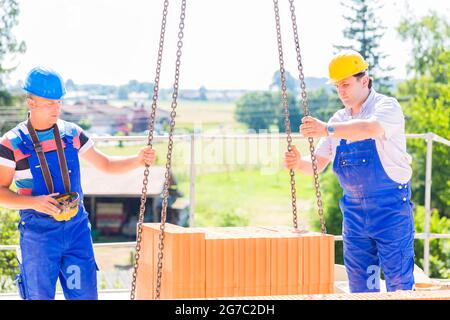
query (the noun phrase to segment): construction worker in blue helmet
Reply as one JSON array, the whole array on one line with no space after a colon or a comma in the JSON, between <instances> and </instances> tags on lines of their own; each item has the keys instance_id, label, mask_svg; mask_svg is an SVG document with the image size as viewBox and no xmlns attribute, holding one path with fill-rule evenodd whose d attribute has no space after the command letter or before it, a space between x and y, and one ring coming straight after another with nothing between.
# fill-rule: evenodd
<instances>
[{"instance_id":1,"label":"construction worker in blue helmet","mask_svg":"<svg viewBox=\"0 0 450 320\"><path fill-rule=\"evenodd\" d=\"M134 156L117 158L105 155L94 146L92 141L78 125L59 119L62 99L66 92L61 76L54 71L39 67L31 70L27 77L23 88L27 94L26 101L29 111L28 118L6 133L0 141L0 206L19 210L20 249L18 253L20 272L16 279L22 299L54 299L57 280L59 279L66 299L94 300L98 298L97 287L97 273L98 269L94 255L88 215L83 203L83 192L80 179L80 157L100 170L110 173L123 173L139 167L154 165L156 154L152 147L144 147ZM17 192L8 189L14 180Z\"/></svg>"},{"instance_id":2,"label":"construction worker in blue helmet","mask_svg":"<svg viewBox=\"0 0 450 320\"><path fill-rule=\"evenodd\" d=\"M410 155L406 152L405 121L401 106L396 99L376 92L368 75L368 64L358 52L351 50L346 50L335 55L329 64L329 80L336 88L344 108L337 111L327 123L311 116L303 117L299 132L306 137L320 138L315 153L319 171L323 170L333 160L333 169L343 190L343 197L338 201L343 215L343 228L344 260L351 292L380 292L380 269L384 272L387 291L410 290L414 289L414 234L413 205L411 201L410 181L412 174ZM312 174L311 158L300 154L295 146L285 154L285 167L307 174Z\"/></svg>"}]
</instances>

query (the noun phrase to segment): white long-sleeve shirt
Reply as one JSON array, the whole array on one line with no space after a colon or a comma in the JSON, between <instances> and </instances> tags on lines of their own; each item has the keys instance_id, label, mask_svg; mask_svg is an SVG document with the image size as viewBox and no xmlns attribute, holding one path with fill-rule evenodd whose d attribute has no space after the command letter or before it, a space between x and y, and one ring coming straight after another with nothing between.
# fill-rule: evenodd
<instances>
[{"instance_id":1,"label":"white long-sleeve shirt","mask_svg":"<svg viewBox=\"0 0 450 320\"><path fill-rule=\"evenodd\" d=\"M348 121L354 119L372 119L378 121L385 131L384 136L375 139L377 151L383 167L387 175L394 181L400 183L406 183L411 179L412 173L411 163L412 159L406 150L405 122L403 112L400 105L396 99L376 92L373 88L363 105L360 114L352 116L350 109L346 108L338 110L329 121L328 124ZM330 160L334 160L336 149L342 139L330 136L320 138L317 148L316 155L326 158Z\"/></svg>"}]
</instances>

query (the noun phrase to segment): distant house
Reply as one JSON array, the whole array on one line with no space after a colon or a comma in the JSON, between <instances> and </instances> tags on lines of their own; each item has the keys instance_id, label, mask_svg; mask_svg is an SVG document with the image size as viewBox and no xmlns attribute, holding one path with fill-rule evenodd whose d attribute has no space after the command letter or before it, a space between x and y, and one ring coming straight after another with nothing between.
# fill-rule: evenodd
<instances>
[{"instance_id":1,"label":"distant house","mask_svg":"<svg viewBox=\"0 0 450 320\"><path fill-rule=\"evenodd\" d=\"M80 123L81 120L86 119L93 121L92 120L93 116L90 111L91 111L89 107L85 104L79 102L72 105L70 104L63 104L61 110L61 119L72 122L76 123Z\"/></svg>"},{"instance_id":2,"label":"distant house","mask_svg":"<svg viewBox=\"0 0 450 320\"><path fill-rule=\"evenodd\" d=\"M132 131L138 133L144 132L144 131L148 130L150 118L150 114L151 112L150 107L146 109L142 103L139 108L138 106L133 112L131 123L132 125ZM161 129L164 125L169 123L170 114L168 111L157 108L155 116L156 117L155 124L155 129L158 134Z\"/></svg>"},{"instance_id":3,"label":"distant house","mask_svg":"<svg viewBox=\"0 0 450 320\"><path fill-rule=\"evenodd\" d=\"M189 100L199 100L201 96L200 91L196 89L183 89L185 90L181 90L179 94L180 99Z\"/></svg>"},{"instance_id":4,"label":"distant house","mask_svg":"<svg viewBox=\"0 0 450 320\"><path fill-rule=\"evenodd\" d=\"M89 107L92 114L92 127L89 131L98 134L107 134L114 135L118 132L123 131L131 121L132 113L132 109L128 107L124 107L120 108L107 105L96 104Z\"/></svg>"},{"instance_id":5,"label":"distant house","mask_svg":"<svg viewBox=\"0 0 450 320\"><path fill-rule=\"evenodd\" d=\"M179 95L180 99L189 100L199 100L220 101L224 101L229 102L238 100L241 96L247 92L246 90L207 90L203 87L199 89L188 89L180 90Z\"/></svg>"},{"instance_id":6,"label":"distant house","mask_svg":"<svg viewBox=\"0 0 450 320\"><path fill-rule=\"evenodd\" d=\"M248 91L244 90L210 90L206 92L207 99L213 101L235 101L237 100Z\"/></svg>"},{"instance_id":7,"label":"distant house","mask_svg":"<svg viewBox=\"0 0 450 320\"><path fill-rule=\"evenodd\" d=\"M92 105L108 105L108 97L105 95L92 95L88 97L88 103Z\"/></svg>"},{"instance_id":8,"label":"distant house","mask_svg":"<svg viewBox=\"0 0 450 320\"><path fill-rule=\"evenodd\" d=\"M129 93L128 94L128 99L132 101L140 101L147 100L149 97L149 93L147 92L139 92L133 91Z\"/></svg>"},{"instance_id":9,"label":"distant house","mask_svg":"<svg viewBox=\"0 0 450 320\"><path fill-rule=\"evenodd\" d=\"M82 184L84 195L84 204L90 215L90 220L94 236L120 236L126 238L134 238L136 234L136 227L140 210L140 206L144 168L136 169L128 173L119 175L112 175L101 172L91 166L84 165L81 171ZM165 179L165 166L149 167L149 181L147 191L147 199L145 209L145 222L153 222L160 221L160 215L162 203L161 196ZM177 189L175 177L172 176L168 202L167 221L178 225L187 225L188 217L188 203L181 196Z\"/></svg>"},{"instance_id":10,"label":"distant house","mask_svg":"<svg viewBox=\"0 0 450 320\"><path fill-rule=\"evenodd\" d=\"M92 126L88 131L98 135L114 135L118 132L122 132L128 134L130 130L134 132L143 132L148 129L148 125L151 111L150 107L146 108L142 105L138 108L128 107L115 107L110 105L94 104L86 104L79 103L72 105L66 104L62 106L62 111L61 118L65 120L77 123L84 119L89 120ZM169 122L170 112L158 109L156 111L156 122L155 128L158 133L163 125Z\"/></svg>"},{"instance_id":11,"label":"distant house","mask_svg":"<svg viewBox=\"0 0 450 320\"><path fill-rule=\"evenodd\" d=\"M89 97L89 92L87 91L78 90L76 91L69 90L64 97L64 101L81 101L85 100L87 101Z\"/></svg>"}]
</instances>

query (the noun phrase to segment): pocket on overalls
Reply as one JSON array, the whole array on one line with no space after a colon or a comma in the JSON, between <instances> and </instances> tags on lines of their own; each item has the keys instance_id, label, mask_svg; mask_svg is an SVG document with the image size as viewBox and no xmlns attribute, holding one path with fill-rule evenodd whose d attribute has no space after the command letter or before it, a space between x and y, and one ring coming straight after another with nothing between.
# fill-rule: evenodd
<instances>
[{"instance_id":1,"label":"pocket on overalls","mask_svg":"<svg viewBox=\"0 0 450 320\"><path fill-rule=\"evenodd\" d=\"M343 167L348 167L357 166L355 167L363 166L367 166L370 164L372 159L371 152L369 151L363 150L365 151L356 151L343 154L339 157L339 165Z\"/></svg>"},{"instance_id":2,"label":"pocket on overalls","mask_svg":"<svg viewBox=\"0 0 450 320\"><path fill-rule=\"evenodd\" d=\"M361 151L355 151L341 154L338 158L338 163L339 171L338 175L341 185L347 192L360 191L361 186L365 185L369 182L367 180L370 175L368 174L373 166L372 155L371 151L367 150Z\"/></svg>"},{"instance_id":3,"label":"pocket on overalls","mask_svg":"<svg viewBox=\"0 0 450 320\"><path fill-rule=\"evenodd\" d=\"M27 297L25 283L22 274L17 274L19 275L16 275L14 282L16 285L20 296L23 300L27 300Z\"/></svg>"}]
</instances>

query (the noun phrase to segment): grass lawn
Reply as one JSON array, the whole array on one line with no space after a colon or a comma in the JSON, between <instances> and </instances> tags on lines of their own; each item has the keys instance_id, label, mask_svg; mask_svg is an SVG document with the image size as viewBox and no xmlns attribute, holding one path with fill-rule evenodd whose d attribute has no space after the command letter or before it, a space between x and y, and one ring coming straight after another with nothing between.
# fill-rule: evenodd
<instances>
[{"instance_id":1,"label":"grass lawn","mask_svg":"<svg viewBox=\"0 0 450 320\"><path fill-rule=\"evenodd\" d=\"M176 120L176 129L179 130L191 132L194 127L203 129L201 130L223 128L230 129L242 129L245 127L234 118L235 102L196 101L186 100L179 100L177 105L175 122ZM158 108L171 112L171 101L167 100L158 101ZM133 103L129 101L112 101L111 103L117 106L130 105ZM150 110L151 101L146 101L147 108Z\"/></svg>"},{"instance_id":2,"label":"grass lawn","mask_svg":"<svg viewBox=\"0 0 450 320\"><path fill-rule=\"evenodd\" d=\"M176 122L179 124L193 124L197 123L208 124L218 124L235 126L239 126L239 124L234 118L235 102L222 102L200 101L192 101L180 100L177 106ZM159 105L161 109L171 111L171 101L161 101Z\"/></svg>"},{"instance_id":3,"label":"grass lawn","mask_svg":"<svg viewBox=\"0 0 450 320\"><path fill-rule=\"evenodd\" d=\"M254 169L215 173L197 176L196 183L196 224L202 226L216 226L228 224L245 225L292 225L292 213L289 176L287 171L279 171L272 174L263 174L260 170ZM312 180L308 177L298 175L296 181L298 218L309 220L314 217L312 210L313 199ZM186 190L188 181L179 186Z\"/></svg>"}]
</instances>

